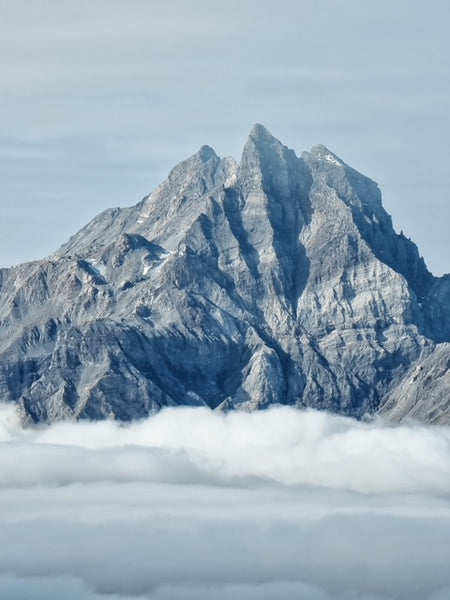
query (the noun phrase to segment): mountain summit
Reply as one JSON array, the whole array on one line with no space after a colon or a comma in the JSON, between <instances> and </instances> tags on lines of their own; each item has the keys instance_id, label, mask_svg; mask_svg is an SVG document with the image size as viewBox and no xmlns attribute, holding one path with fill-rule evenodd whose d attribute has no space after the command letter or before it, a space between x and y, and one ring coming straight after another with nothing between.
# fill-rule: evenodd
<instances>
[{"instance_id":1,"label":"mountain summit","mask_svg":"<svg viewBox=\"0 0 450 600\"><path fill-rule=\"evenodd\" d=\"M220 158L208 145L173 169L165 181L133 208L109 209L96 217L49 258L0 271L0 398L18 404L24 420L49 422L62 419L141 418L164 406L194 405L220 409L256 410L277 403L321 409L359 418L377 413L394 422L409 416L429 423L450 422L450 276L433 277L411 240L395 233L376 184L350 167L322 145L298 157L260 125L253 126L238 165L233 158Z\"/></svg>"}]
</instances>

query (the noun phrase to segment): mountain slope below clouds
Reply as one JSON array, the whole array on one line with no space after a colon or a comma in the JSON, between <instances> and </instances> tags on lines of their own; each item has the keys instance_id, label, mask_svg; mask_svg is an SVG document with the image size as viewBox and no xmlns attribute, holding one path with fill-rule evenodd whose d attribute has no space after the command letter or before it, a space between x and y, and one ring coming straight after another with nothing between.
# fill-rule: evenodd
<instances>
[{"instance_id":1,"label":"mountain slope below clouds","mask_svg":"<svg viewBox=\"0 0 450 600\"><path fill-rule=\"evenodd\" d=\"M66 418L112 418L131 420L168 405L205 405L212 408L253 410L277 403L314 407L360 418L382 409L394 419L411 415L438 423L450 420L444 404L445 376L432 384L424 379L402 402L402 411L392 410L405 377L418 365L448 364L450 334L450 278L435 278L429 273L414 244L393 230L391 219L382 206L377 184L350 168L322 145L299 158L258 124L247 139L239 165L231 158L220 159L208 146L173 169L166 181L134 207L108 210L98 216L50 258L0 271L0 398L18 403L25 419L51 421Z\"/></svg>"}]
</instances>

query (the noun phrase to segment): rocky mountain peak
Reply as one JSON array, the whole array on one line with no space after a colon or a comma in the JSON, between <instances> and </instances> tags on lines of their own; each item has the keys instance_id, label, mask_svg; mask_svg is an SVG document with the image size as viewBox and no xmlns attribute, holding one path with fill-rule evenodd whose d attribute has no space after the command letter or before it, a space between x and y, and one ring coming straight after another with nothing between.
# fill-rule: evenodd
<instances>
[{"instance_id":1,"label":"rocky mountain peak","mask_svg":"<svg viewBox=\"0 0 450 600\"><path fill-rule=\"evenodd\" d=\"M309 153L306 152L301 155L310 156L313 160L320 161L325 161L333 165L342 167L346 165L341 159L322 144L317 144L319 145L314 146Z\"/></svg>"},{"instance_id":2,"label":"rocky mountain peak","mask_svg":"<svg viewBox=\"0 0 450 600\"><path fill-rule=\"evenodd\" d=\"M361 418L381 410L385 418L404 418L411 414L428 422L443 422L450 415L442 400L448 387L450 300L449 278L433 278L413 243L395 232L376 183L351 168L324 146L318 145L300 158L259 124L254 126L246 143L239 166L231 157L222 159L207 145L172 169L167 179L134 207L109 209L95 218L49 259L0 271L0 393L3 400L16 402L26 420L49 421L65 418L137 418L168 405L189 404L224 409L254 410L276 402L328 410ZM424 370L440 374L432 386ZM396 409L396 390L401 390L402 408Z\"/></svg>"},{"instance_id":3,"label":"rocky mountain peak","mask_svg":"<svg viewBox=\"0 0 450 600\"><path fill-rule=\"evenodd\" d=\"M265 126L259 123L255 123L251 129L249 136L257 145L262 144L274 144L278 145L280 143L271 133Z\"/></svg>"},{"instance_id":4,"label":"rocky mountain peak","mask_svg":"<svg viewBox=\"0 0 450 600\"><path fill-rule=\"evenodd\" d=\"M218 157L215 152L210 146L204 145L199 149L198 155L201 161L205 163L209 161L210 160L214 160L218 159Z\"/></svg>"},{"instance_id":5,"label":"rocky mountain peak","mask_svg":"<svg viewBox=\"0 0 450 600\"><path fill-rule=\"evenodd\" d=\"M246 194L251 190L257 191L261 190L267 192L268 198L286 198L293 195L298 195L299 188L307 186L310 178L303 165L303 161L296 156L295 152L284 145L277 139L262 125L256 124L252 129L244 147L239 167L239 176L241 188Z\"/></svg>"},{"instance_id":6,"label":"rocky mountain peak","mask_svg":"<svg viewBox=\"0 0 450 600\"><path fill-rule=\"evenodd\" d=\"M281 156L294 151L290 151L261 124L255 124L252 128L245 144L244 147L241 159L241 164L253 158L260 161L269 163L272 158L276 155Z\"/></svg>"}]
</instances>

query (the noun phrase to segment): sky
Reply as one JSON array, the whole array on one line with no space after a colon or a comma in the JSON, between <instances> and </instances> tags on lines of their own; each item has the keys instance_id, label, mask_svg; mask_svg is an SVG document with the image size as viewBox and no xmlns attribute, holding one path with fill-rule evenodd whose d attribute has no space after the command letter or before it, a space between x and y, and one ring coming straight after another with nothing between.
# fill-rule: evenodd
<instances>
[{"instance_id":1,"label":"sky","mask_svg":"<svg viewBox=\"0 0 450 600\"><path fill-rule=\"evenodd\" d=\"M238 159L253 123L262 122L277 138L300 154L320 142L355 168L379 183L387 210L393 217L395 228L414 240L430 269L437 275L450 271L449 135L450 55L448 0L257 0L217 2L202 0L77 0L0 0L0 49L2 77L0 103L0 267L47 256L98 213L108 207L133 205L163 180L173 166L208 143L220 156L233 155Z\"/></svg>"},{"instance_id":2,"label":"sky","mask_svg":"<svg viewBox=\"0 0 450 600\"><path fill-rule=\"evenodd\" d=\"M151 418L125 426L111 421L67 423L23 429L11 405L0 405L0 596L9 600L79 600L274 600L448 600L450 596L448 561L450 550L450 428L407 424L390 427L312 411L300 411L286 406L253 413L216 413L204 408L166 409Z\"/></svg>"}]
</instances>

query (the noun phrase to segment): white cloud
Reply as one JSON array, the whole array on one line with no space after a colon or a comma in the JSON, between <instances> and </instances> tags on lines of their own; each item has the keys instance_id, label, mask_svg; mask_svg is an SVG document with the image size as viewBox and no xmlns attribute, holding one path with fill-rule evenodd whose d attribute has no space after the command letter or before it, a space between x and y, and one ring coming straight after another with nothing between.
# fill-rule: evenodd
<instances>
[{"instance_id":1,"label":"white cloud","mask_svg":"<svg viewBox=\"0 0 450 600\"><path fill-rule=\"evenodd\" d=\"M10 575L0 576L0 590L6 591L8 600L21 600L28 598L35 600L51 600L55 598L64 598L64 600L126 600L226 600L234 599L251 600L310 600L336 600L336 596L332 596L327 592L316 587L298 582L282 582L262 584L230 584L202 586L188 585L183 586L163 585L144 595L119 595L100 592L98 593L81 581L71 577L58 577L20 578ZM381 596L360 596L358 600L382 600ZM447 600L443 597L434 597L429 600ZM343 596L339 597L344 600Z\"/></svg>"},{"instance_id":2,"label":"white cloud","mask_svg":"<svg viewBox=\"0 0 450 600\"><path fill-rule=\"evenodd\" d=\"M168 409L144 421L125 426L112 422L62 423L47 427L22 429L11 406L2 407L0 413L0 538L0 597L59 598L65 579L70 593L92 600L105 593L105 600L121 595L154 600L204 598L308 598L312 600L445 599L450 580L446 563L450 550L450 429L413 425L390 428L377 423L365 424L327 414L279 407L263 412L218 414L202 409Z\"/></svg>"},{"instance_id":3,"label":"white cloud","mask_svg":"<svg viewBox=\"0 0 450 600\"><path fill-rule=\"evenodd\" d=\"M241 478L268 481L287 486L311 485L370 494L411 493L450 493L450 429L445 427L432 429L420 425L389 428L379 423L358 423L351 419L314 411L300 412L287 407L277 407L263 412L218 414L206 409L184 408L165 410L150 419L128 425L109 421L80 423L58 423L49 428L22 430L14 427L11 408L4 408L7 422L0 437L4 442L0 475L3 485L34 485L37 481L54 485L68 481L95 481L102 478L118 481L209 481L232 485ZM9 454L21 457L22 469L16 470ZM55 454L65 458L59 461L52 460ZM26 467L39 464L39 471Z\"/></svg>"}]
</instances>

